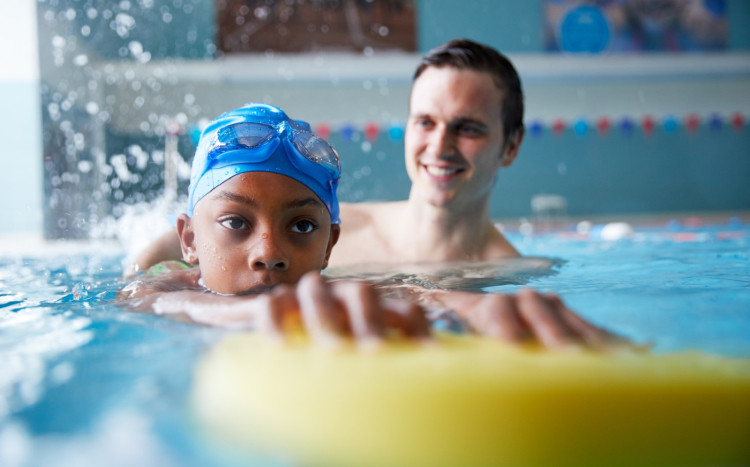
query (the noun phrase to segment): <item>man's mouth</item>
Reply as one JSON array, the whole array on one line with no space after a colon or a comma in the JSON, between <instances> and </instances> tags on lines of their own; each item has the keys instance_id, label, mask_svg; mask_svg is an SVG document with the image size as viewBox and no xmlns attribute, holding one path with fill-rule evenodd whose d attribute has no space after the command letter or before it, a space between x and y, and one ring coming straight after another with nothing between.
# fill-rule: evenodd
<instances>
[{"instance_id":1,"label":"man's mouth","mask_svg":"<svg viewBox=\"0 0 750 467\"><path fill-rule=\"evenodd\" d=\"M422 166L429 175L434 178L443 181L450 179L459 173L463 171L463 169L458 167L451 167L432 165L423 164Z\"/></svg>"}]
</instances>

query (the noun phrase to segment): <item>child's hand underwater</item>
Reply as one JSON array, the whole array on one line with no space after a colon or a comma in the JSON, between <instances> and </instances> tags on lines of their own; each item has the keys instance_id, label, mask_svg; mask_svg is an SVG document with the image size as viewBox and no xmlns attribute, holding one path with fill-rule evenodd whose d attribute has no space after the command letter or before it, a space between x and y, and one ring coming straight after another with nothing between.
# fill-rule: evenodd
<instances>
[{"instance_id":1,"label":"child's hand underwater","mask_svg":"<svg viewBox=\"0 0 750 467\"><path fill-rule=\"evenodd\" d=\"M404 300L383 299L370 283L350 280L327 282L315 271L304 275L296 286L283 285L275 288L272 293L264 297L266 304L259 318L258 329L268 335L283 339L299 334L302 328L315 343L328 347L337 347L348 337L352 337L361 347L376 347L381 341L395 333L408 338L420 339L429 337L430 332L423 308Z\"/></svg>"},{"instance_id":2,"label":"child's hand underwater","mask_svg":"<svg viewBox=\"0 0 750 467\"><path fill-rule=\"evenodd\" d=\"M123 289L118 296L121 305L135 311L151 312L204 325L242 330L254 330L280 340L293 339L305 334L317 345L335 347L351 337L361 346L370 347L393 335L416 339L426 338L430 335L429 324L421 307L406 300L383 298L370 283L350 280L327 282L316 271L304 275L296 285L278 285L269 292L250 295L222 295L198 289L169 291L175 279L183 283L198 284L196 270L182 270L168 273L158 278L136 281Z\"/></svg>"}]
</instances>

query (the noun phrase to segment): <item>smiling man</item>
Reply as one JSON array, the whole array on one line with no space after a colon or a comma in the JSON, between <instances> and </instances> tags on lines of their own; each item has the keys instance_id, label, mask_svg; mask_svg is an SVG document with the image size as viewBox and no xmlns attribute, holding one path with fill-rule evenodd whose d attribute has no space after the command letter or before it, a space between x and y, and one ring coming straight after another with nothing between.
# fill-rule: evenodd
<instances>
[{"instance_id":1,"label":"smiling man","mask_svg":"<svg viewBox=\"0 0 750 467\"><path fill-rule=\"evenodd\" d=\"M447 43L431 51L424 57L416 70L409 105L409 117L405 134L405 163L412 184L408 201L398 202L341 204L341 216L344 221L340 240L330 259L330 264L337 266L360 263L387 262L392 263L467 260L488 260L520 255L494 226L489 215L490 196L499 170L513 164L523 139L523 98L519 76L510 61L492 48L467 40L459 39Z\"/></svg>"}]
</instances>

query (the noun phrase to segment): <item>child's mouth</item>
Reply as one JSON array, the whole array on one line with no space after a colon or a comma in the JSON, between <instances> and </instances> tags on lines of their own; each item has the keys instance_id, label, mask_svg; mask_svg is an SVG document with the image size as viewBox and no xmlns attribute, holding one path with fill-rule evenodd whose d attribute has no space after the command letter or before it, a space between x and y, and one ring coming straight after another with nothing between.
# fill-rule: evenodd
<instances>
[{"instance_id":1,"label":"child's mouth","mask_svg":"<svg viewBox=\"0 0 750 467\"><path fill-rule=\"evenodd\" d=\"M258 284L244 291L238 293L237 295L257 295L262 294L268 292L274 288L278 284L266 285L262 284Z\"/></svg>"}]
</instances>

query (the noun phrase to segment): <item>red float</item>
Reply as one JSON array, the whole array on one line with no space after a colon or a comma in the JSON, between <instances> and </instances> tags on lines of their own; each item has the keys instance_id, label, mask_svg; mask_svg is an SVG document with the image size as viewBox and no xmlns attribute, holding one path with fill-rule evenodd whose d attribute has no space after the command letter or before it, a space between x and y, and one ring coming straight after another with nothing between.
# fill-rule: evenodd
<instances>
[{"instance_id":1,"label":"red float","mask_svg":"<svg viewBox=\"0 0 750 467\"><path fill-rule=\"evenodd\" d=\"M321 138L327 141L330 139L331 131L331 129L329 125L325 123L321 123L317 125L315 129L315 133Z\"/></svg>"}]
</instances>

